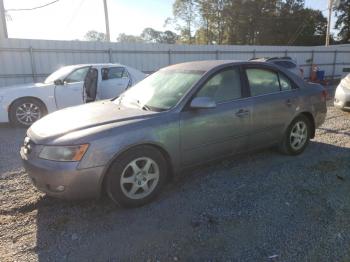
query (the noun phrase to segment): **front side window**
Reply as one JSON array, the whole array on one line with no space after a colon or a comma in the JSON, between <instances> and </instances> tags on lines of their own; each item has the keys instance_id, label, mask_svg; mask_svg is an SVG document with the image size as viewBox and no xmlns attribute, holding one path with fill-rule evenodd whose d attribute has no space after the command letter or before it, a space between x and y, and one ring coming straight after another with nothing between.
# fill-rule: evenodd
<instances>
[{"instance_id":1,"label":"front side window","mask_svg":"<svg viewBox=\"0 0 350 262\"><path fill-rule=\"evenodd\" d=\"M105 68L101 69L102 71L102 80L118 79L121 78L128 78L128 74L124 67L112 67L110 68Z\"/></svg>"},{"instance_id":2,"label":"front side window","mask_svg":"<svg viewBox=\"0 0 350 262\"><path fill-rule=\"evenodd\" d=\"M279 79L277 73L274 72L269 70L261 69L246 69L247 76L250 88L251 96L255 96L273 93L281 91L280 90Z\"/></svg>"},{"instance_id":3,"label":"front side window","mask_svg":"<svg viewBox=\"0 0 350 262\"><path fill-rule=\"evenodd\" d=\"M242 94L241 91L241 87L240 72L238 68L233 69L229 69L218 73L209 79L204 85L197 95L197 97L209 97L213 99L217 103L219 103L241 98Z\"/></svg>"},{"instance_id":4,"label":"front side window","mask_svg":"<svg viewBox=\"0 0 350 262\"><path fill-rule=\"evenodd\" d=\"M85 80L86 75L89 70L89 67L83 67L85 68L81 68L77 69L67 76L65 80L66 83L70 83L81 82Z\"/></svg>"}]
</instances>

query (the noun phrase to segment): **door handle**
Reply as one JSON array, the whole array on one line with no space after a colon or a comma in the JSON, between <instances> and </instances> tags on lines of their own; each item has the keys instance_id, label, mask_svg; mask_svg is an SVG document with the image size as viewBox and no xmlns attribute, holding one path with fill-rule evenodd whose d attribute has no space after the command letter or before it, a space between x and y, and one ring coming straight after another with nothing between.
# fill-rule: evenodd
<instances>
[{"instance_id":1,"label":"door handle","mask_svg":"<svg viewBox=\"0 0 350 262\"><path fill-rule=\"evenodd\" d=\"M243 118L243 117L247 117L250 113L250 112L249 110L241 109L238 111L237 111L235 115L238 117Z\"/></svg>"}]
</instances>

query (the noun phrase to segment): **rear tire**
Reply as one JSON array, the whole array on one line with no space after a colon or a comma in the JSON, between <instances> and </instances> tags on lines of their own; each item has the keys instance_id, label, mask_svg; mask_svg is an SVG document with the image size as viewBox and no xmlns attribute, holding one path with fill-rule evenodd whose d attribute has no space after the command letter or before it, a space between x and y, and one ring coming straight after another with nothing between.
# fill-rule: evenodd
<instances>
[{"instance_id":1,"label":"rear tire","mask_svg":"<svg viewBox=\"0 0 350 262\"><path fill-rule=\"evenodd\" d=\"M9 113L9 116L11 124L21 127L28 127L41 118L48 113L47 112L45 105L40 101L34 98L23 98L17 100L11 105Z\"/></svg>"},{"instance_id":2,"label":"rear tire","mask_svg":"<svg viewBox=\"0 0 350 262\"><path fill-rule=\"evenodd\" d=\"M296 117L288 127L280 144L279 148L282 153L289 155L298 155L302 153L305 149L309 143L312 130L312 126L308 118L304 115L300 115Z\"/></svg>"},{"instance_id":3,"label":"rear tire","mask_svg":"<svg viewBox=\"0 0 350 262\"><path fill-rule=\"evenodd\" d=\"M159 194L165 183L168 175L167 172L167 165L166 160L161 152L150 146L140 146L129 150L116 159L112 164L107 174L105 186L108 196L117 204L123 207L136 207L141 206L150 202Z\"/></svg>"}]
</instances>

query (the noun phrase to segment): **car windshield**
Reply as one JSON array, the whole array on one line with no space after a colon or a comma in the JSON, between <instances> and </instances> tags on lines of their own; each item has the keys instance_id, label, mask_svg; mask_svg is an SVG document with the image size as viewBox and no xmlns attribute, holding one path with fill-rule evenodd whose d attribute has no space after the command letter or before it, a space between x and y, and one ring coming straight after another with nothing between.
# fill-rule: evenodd
<instances>
[{"instance_id":1,"label":"car windshield","mask_svg":"<svg viewBox=\"0 0 350 262\"><path fill-rule=\"evenodd\" d=\"M76 66L64 66L66 67L62 67L51 74L45 79L44 83L46 84L50 84L54 82L55 80L59 79L64 80L61 78L63 78L69 74L70 72L76 68Z\"/></svg>"},{"instance_id":2,"label":"car windshield","mask_svg":"<svg viewBox=\"0 0 350 262\"><path fill-rule=\"evenodd\" d=\"M203 75L204 71L174 70L161 70L151 75L128 90L115 101L116 103L120 103L128 107L132 107L141 108L145 110L160 111L168 110L176 105L180 100L199 79Z\"/></svg>"}]
</instances>

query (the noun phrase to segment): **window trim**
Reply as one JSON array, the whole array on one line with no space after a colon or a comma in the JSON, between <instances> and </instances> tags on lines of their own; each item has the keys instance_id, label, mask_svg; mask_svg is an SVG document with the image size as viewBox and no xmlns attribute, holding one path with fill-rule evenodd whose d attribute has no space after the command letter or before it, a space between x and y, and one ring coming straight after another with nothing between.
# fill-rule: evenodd
<instances>
[{"instance_id":1,"label":"window trim","mask_svg":"<svg viewBox=\"0 0 350 262\"><path fill-rule=\"evenodd\" d=\"M88 70L85 76L86 77L87 74L90 68L93 68L90 66L83 66L85 67L80 67L75 69L72 71L64 78L63 83L68 84L78 83L86 81L85 80L85 78L81 81L71 82L67 82L66 79L72 74L76 71L79 70L83 69L88 68Z\"/></svg>"}]
</instances>

